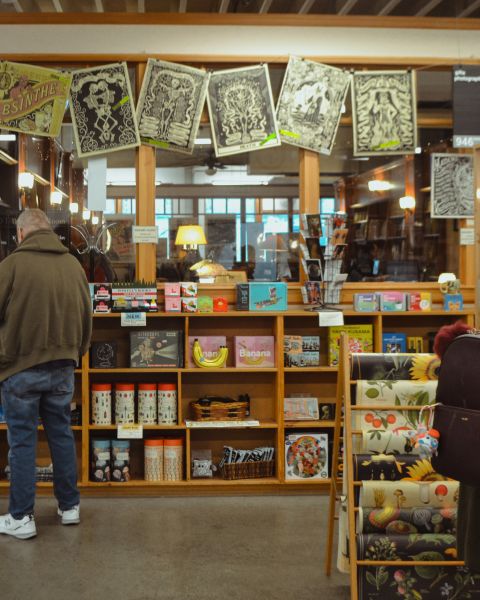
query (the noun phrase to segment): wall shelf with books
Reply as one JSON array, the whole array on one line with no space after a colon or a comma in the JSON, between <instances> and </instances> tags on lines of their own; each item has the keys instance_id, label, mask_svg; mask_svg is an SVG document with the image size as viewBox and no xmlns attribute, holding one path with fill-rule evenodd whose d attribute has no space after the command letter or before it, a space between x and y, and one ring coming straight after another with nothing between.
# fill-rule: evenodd
<instances>
[{"instance_id":1,"label":"wall shelf with books","mask_svg":"<svg viewBox=\"0 0 480 600\"><path fill-rule=\"evenodd\" d=\"M329 330L318 326L318 313L305 310L301 305L293 305L286 311L269 313L232 311L210 315L176 314L166 321L163 314L148 317L146 328L121 328L120 319L107 316L94 317L93 343L113 343L115 361L109 367L93 366L93 355L83 357L81 369L75 376L77 406L82 408L80 425L74 425L80 486L89 493L130 494L197 493L235 493L327 491L330 473L324 470L306 478L294 470L302 444L311 444L322 454L325 465L329 465L334 424L338 367L329 360ZM92 480L92 442L113 446L118 443L114 412L109 412L110 422L94 421L93 392L100 398L106 385L110 409L114 411L116 390L119 383L134 402L133 420L138 421L141 386L167 389L176 393L176 408L161 417L166 421L143 423L143 438L129 440L129 480L120 482ZM421 339L427 352L429 333L460 318L473 324L474 308L466 304L464 310L448 313L435 306L430 312L360 313L346 304L343 308L345 325L370 329L372 350L381 351L383 333L396 333ZM218 472L204 479L194 478L192 470L192 457L206 453L217 466L222 459L226 447L251 452L259 448L274 448L272 476L249 479L223 480ZM191 427L185 422L196 418L191 405L203 396L228 397L236 402L241 395L248 396L249 414L244 419L258 420L258 425L211 426L207 423L199 427ZM167 357L170 361L183 360L163 367L130 367L132 347L130 333L153 330L180 332L175 349ZM175 452L180 464L176 480L145 481L144 446L146 440L176 442ZM192 362L190 337L224 337L229 351L226 367L199 368ZM246 337L267 338L264 346L256 348L242 340L244 354L255 364L236 367L235 338ZM0 487L5 494L9 486L4 474L7 452L5 424L0 429ZM49 457L45 433L39 431L39 457L43 466ZM274 354L273 366L264 367L254 362L269 352ZM40 491L51 494L51 484L42 484ZM159 390L155 389L157 410ZM102 415L96 407L96 418Z\"/></svg>"}]
</instances>

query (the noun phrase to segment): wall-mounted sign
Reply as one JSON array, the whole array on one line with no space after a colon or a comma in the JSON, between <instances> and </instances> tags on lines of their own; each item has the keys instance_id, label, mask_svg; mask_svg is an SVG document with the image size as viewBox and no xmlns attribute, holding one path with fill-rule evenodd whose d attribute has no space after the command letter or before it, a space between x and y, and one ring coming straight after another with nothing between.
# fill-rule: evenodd
<instances>
[{"instance_id":1,"label":"wall-mounted sign","mask_svg":"<svg viewBox=\"0 0 480 600\"><path fill-rule=\"evenodd\" d=\"M458 65L453 68L453 147L458 148L472 148L476 145L480 144L480 66L466 65Z\"/></svg>"}]
</instances>

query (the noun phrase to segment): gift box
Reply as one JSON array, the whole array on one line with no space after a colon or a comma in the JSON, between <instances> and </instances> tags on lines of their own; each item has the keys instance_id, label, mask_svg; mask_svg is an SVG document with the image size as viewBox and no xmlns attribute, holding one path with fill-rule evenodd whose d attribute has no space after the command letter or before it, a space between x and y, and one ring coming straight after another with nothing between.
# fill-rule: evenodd
<instances>
[{"instance_id":1,"label":"gift box","mask_svg":"<svg viewBox=\"0 0 480 600\"><path fill-rule=\"evenodd\" d=\"M165 297L180 297L181 293L181 288L180 283L165 283L164 286L164 293Z\"/></svg>"},{"instance_id":2,"label":"gift box","mask_svg":"<svg viewBox=\"0 0 480 600\"><path fill-rule=\"evenodd\" d=\"M432 298L430 292L412 292L408 294L408 311L431 311L432 305Z\"/></svg>"},{"instance_id":3,"label":"gift box","mask_svg":"<svg viewBox=\"0 0 480 600\"><path fill-rule=\"evenodd\" d=\"M226 346L226 336L189 336L189 363L190 367L197 367L193 359L193 344L196 338L201 346L203 356L208 360L216 358L219 352L221 346Z\"/></svg>"},{"instance_id":4,"label":"gift box","mask_svg":"<svg viewBox=\"0 0 480 600\"><path fill-rule=\"evenodd\" d=\"M379 294L380 310L387 312L406 311L406 294L403 292L383 292Z\"/></svg>"},{"instance_id":5,"label":"gift box","mask_svg":"<svg viewBox=\"0 0 480 600\"><path fill-rule=\"evenodd\" d=\"M228 302L226 298L222 297L215 297L213 300L213 312L227 312L228 310Z\"/></svg>"},{"instance_id":6,"label":"gift box","mask_svg":"<svg viewBox=\"0 0 480 600\"><path fill-rule=\"evenodd\" d=\"M197 304L198 312L205 313L209 313L213 312L213 298L209 296L199 296L197 299Z\"/></svg>"},{"instance_id":7,"label":"gift box","mask_svg":"<svg viewBox=\"0 0 480 600\"><path fill-rule=\"evenodd\" d=\"M196 298L198 293L198 287L197 283L191 282L182 282L180 283L181 291L181 296L184 297Z\"/></svg>"},{"instance_id":8,"label":"gift box","mask_svg":"<svg viewBox=\"0 0 480 600\"><path fill-rule=\"evenodd\" d=\"M455 311L463 309L463 294L444 294L444 310L449 311Z\"/></svg>"},{"instance_id":9,"label":"gift box","mask_svg":"<svg viewBox=\"0 0 480 600\"><path fill-rule=\"evenodd\" d=\"M195 297L181 297L182 312L187 313L196 313L197 311L197 298Z\"/></svg>"},{"instance_id":10,"label":"gift box","mask_svg":"<svg viewBox=\"0 0 480 600\"><path fill-rule=\"evenodd\" d=\"M355 293L354 296L354 310L361 312L374 312L378 310L378 297L376 293Z\"/></svg>"},{"instance_id":11,"label":"gift box","mask_svg":"<svg viewBox=\"0 0 480 600\"><path fill-rule=\"evenodd\" d=\"M287 294L288 292L286 283L276 283L278 282L264 283L257 282L253 283L249 283L249 310L256 311L282 311L287 310Z\"/></svg>"},{"instance_id":12,"label":"gift box","mask_svg":"<svg viewBox=\"0 0 480 600\"><path fill-rule=\"evenodd\" d=\"M180 297L174 297L166 296L165 299L165 311L168 312L181 312L182 308L181 299Z\"/></svg>"},{"instance_id":13,"label":"gift box","mask_svg":"<svg viewBox=\"0 0 480 600\"><path fill-rule=\"evenodd\" d=\"M275 366L275 341L273 336L235 336L235 366L246 368L270 368Z\"/></svg>"}]
</instances>

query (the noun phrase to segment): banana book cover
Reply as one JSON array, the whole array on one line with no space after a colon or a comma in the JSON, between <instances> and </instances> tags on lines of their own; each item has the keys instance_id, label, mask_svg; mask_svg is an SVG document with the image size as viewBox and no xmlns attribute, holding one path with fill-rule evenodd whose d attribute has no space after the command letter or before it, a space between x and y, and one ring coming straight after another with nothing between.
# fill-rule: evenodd
<instances>
[{"instance_id":1,"label":"banana book cover","mask_svg":"<svg viewBox=\"0 0 480 600\"><path fill-rule=\"evenodd\" d=\"M348 333L349 341L349 348L351 353L358 353L373 352L373 330L371 324L360 325L354 325L334 326L329 328L329 350L328 354L329 358L329 366L337 366L339 362L339 353L340 337L342 332Z\"/></svg>"},{"instance_id":2,"label":"banana book cover","mask_svg":"<svg viewBox=\"0 0 480 600\"><path fill-rule=\"evenodd\" d=\"M189 367L197 367L193 355L193 345L196 338L200 345L202 355L208 360L217 359L221 346L226 346L227 344L226 336L189 336ZM216 366L220 367L224 367L225 363L220 364Z\"/></svg>"},{"instance_id":3,"label":"banana book cover","mask_svg":"<svg viewBox=\"0 0 480 600\"><path fill-rule=\"evenodd\" d=\"M275 367L275 341L273 336L235 336L235 366L246 368L268 368Z\"/></svg>"},{"instance_id":4,"label":"banana book cover","mask_svg":"<svg viewBox=\"0 0 480 600\"><path fill-rule=\"evenodd\" d=\"M183 353L182 349L183 345L183 335L181 331L135 331L130 333L130 368L174 368L183 367Z\"/></svg>"}]
</instances>

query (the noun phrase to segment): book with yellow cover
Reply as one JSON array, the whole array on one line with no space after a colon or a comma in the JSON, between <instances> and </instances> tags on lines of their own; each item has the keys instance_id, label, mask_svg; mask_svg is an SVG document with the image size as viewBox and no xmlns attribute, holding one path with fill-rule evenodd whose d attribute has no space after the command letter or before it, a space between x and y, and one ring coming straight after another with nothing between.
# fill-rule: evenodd
<instances>
[{"instance_id":1,"label":"book with yellow cover","mask_svg":"<svg viewBox=\"0 0 480 600\"><path fill-rule=\"evenodd\" d=\"M340 337L342 332L348 333L349 341L349 348L351 353L358 353L373 352L373 329L371 324L361 324L357 325L352 325L334 326L329 328L329 349L328 354L329 366L337 366L339 361L339 355Z\"/></svg>"}]
</instances>

